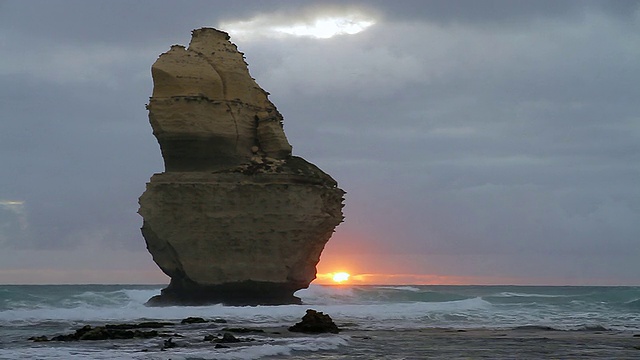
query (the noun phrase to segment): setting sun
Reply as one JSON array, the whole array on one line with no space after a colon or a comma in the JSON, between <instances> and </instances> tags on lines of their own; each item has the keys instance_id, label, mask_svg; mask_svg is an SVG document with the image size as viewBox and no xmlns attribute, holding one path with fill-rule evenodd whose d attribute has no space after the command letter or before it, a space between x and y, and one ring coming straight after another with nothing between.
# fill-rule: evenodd
<instances>
[{"instance_id":1,"label":"setting sun","mask_svg":"<svg viewBox=\"0 0 640 360\"><path fill-rule=\"evenodd\" d=\"M351 275L345 272L338 272L334 274L333 275L332 280L337 283L342 283L348 280L350 276Z\"/></svg>"}]
</instances>

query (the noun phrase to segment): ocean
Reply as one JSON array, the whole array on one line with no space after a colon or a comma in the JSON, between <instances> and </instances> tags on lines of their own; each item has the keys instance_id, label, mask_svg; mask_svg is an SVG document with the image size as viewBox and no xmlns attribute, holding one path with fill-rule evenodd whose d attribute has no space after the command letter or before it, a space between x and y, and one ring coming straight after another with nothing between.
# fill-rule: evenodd
<instances>
[{"instance_id":1,"label":"ocean","mask_svg":"<svg viewBox=\"0 0 640 360\"><path fill-rule=\"evenodd\" d=\"M531 286L314 286L296 293L303 301L304 305L238 307L217 305L196 307L147 307L143 304L163 287L158 285L0 285L0 359L313 359L636 359L640 359L640 287L553 287ZM160 331L164 336L140 339L66 341L32 341L31 337L44 336L50 339L55 336L69 334L86 325L95 327L110 324L137 324L151 321L167 323ZM338 334L309 335L289 332L287 328L300 320L308 308L329 314L342 331ZM229 330L240 341L216 347L213 341ZM208 322L181 325L182 319L199 316Z\"/></svg>"}]
</instances>

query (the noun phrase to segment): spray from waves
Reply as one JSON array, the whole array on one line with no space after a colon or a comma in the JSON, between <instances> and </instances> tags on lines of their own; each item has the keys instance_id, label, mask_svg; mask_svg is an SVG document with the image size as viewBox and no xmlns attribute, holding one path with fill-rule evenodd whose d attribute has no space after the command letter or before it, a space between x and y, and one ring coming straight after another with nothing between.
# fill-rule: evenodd
<instances>
[{"instance_id":1,"label":"spray from waves","mask_svg":"<svg viewBox=\"0 0 640 360\"><path fill-rule=\"evenodd\" d=\"M507 297L524 298L522 297L531 298L562 298L571 297L571 295L567 295L547 294L536 294L524 293L506 292L502 292L491 296L496 297Z\"/></svg>"},{"instance_id":2,"label":"spray from waves","mask_svg":"<svg viewBox=\"0 0 640 360\"><path fill-rule=\"evenodd\" d=\"M32 325L50 322L59 323L68 323L73 325L84 324L139 322L150 320L159 320L174 321L193 316L206 318L220 317L240 325L280 326L294 324L303 315L305 308L298 305L242 307L236 307L219 305L184 307L180 306L158 307L148 307L144 305L148 299L159 293L161 287L134 287L120 288L112 286L43 286L39 287L5 287L4 298L0 299L3 305L0 309L0 325Z\"/></svg>"},{"instance_id":3,"label":"spray from waves","mask_svg":"<svg viewBox=\"0 0 640 360\"><path fill-rule=\"evenodd\" d=\"M0 325L30 325L51 322L73 324L126 323L151 320L175 321L192 316L207 318L223 318L239 326L288 326L298 321L306 309L310 308L330 314L338 324L347 324L358 329L385 329L439 327L488 328L536 325L567 329L589 326L601 326L614 329L640 328L640 288L623 288L619 289L539 287L409 286L325 286L314 285L295 294L303 299L303 305L237 307L217 305L198 307L172 307L156 308L143 306L145 302L160 291L161 286L90 286L15 288L0 293Z\"/></svg>"},{"instance_id":4,"label":"spray from waves","mask_svg":"<svg viewBox=\"0 0 640 360\"><path fill-rule=\"evenodd\" d=\"M370 303L313 305L314 309L330 314L339 326L353 329L368 330L399 329L414 329L428 327L447 327L452 325L450 321L455 320L460 326L468 327L479 324L478 318L487 318L491 311L491 304L478 297L469 299L441 302L432 302Z\"/></svg>"},{"instance_id":5,"label":"spray from waves","mask_svg":"<svg viewBox=\"0 0 640 360\"><path fill-rule=\"evenodd\" d=\"M595 310L603 310L607 309L623 311L625 309L629 310L629 305L640 298L640 288L634 287L520 287L522 288L514 287L505 291L500 291L482 296L485 300L497 305L508 305L506 304L526 306L529 305L546 306L554 306L578 308L589 308ZM506 290L503 288L498 290Z\"/></svg>"},{"instance_id":6,"label":"spray from waves","mask_svg":"<svg viewBox=\"0 0 640 360\"><path fill-rule=\"evenodd\" d=\"M291 356L295 351L304 352L314 352L322 350L331 350L336 349L340 346L347 346L347 340L345 337L333 336L331 337L314 337L284 338L278 339L269 344L230 349L216 354L215 358L223 360L242 359L257 359L269 356ZM201 356L203 359L210 358L211 352L207 351L199 354L185 354L185 359L192 359Z\"/></svg>"},{"instance_id":7,"label":"spray from waves","mask_svg":"<svg viewBox=\"0 0 640 360\"><path fill-rule=\"evenodd\" d=\"M0 287L0 311L8 309L66 308L74 308L82 306L95 307L114 307L126 305L130 302L141 302L143 297L147 297L144 301L160 291L160 286L131 286L109 285L12 285Z\"/></svg>"},{"instance_id":8,"label":"spray from waves","mask_svg":"<svg viewBox=\"0 0 640 360\"><path fill-rule=\"evenodd\" d=\"M192 316L207 318L219 317L242 326L288 326L298 321L308 307L330 314L343 323L354 323L363 328L377 328L418 327L446 320L446 314L456 314L462 318L468 318L471 314L488 309L489 303L478 297L444 296L447 301L434 301L434 293L403 289L333 287L313 286L296 294L303 299L304 305L238 307L217 305L196 307L148 307L143 304L160 289L146 288L118 289L106 288L80 289L74 293L68 294L68 301L44 301L38 305L14 308L0 312L0 324L7 323L18 325L40 324L44 321L63 322L73 324L132 322L152 320L162 320L173 321ZM430 301L417 301L426 297Z\"/></svg>"},{"instance_id":9,"label":"spray from waves","mask_svg":"<svg viewBox=\"0 0 640 360\"><path fill-rule=\"evenodd\" d=\"M296 293L297 296L301 297L304 303L313 305L342 304L351 304L355 303L362 304L396 303L409 302L440 302L457 301L475 298L478 295L468 294L460 294L450 291L438 291L427 287L405 286L351 286L347 287L341 286L312 286L309 289L301 290Z\"/></svg>"},{"instance_id":10,"label":"spray from waves","mask_svg":"<svg viewBox=\"0 0 640 360\"><path fill-rule=\"evenodd\" d=\"M347 289L335 287L310 288L308 292L299 294L305 303L314 305L355 323L364 324L367 328L438 327L488 328L511 328L524 325L546 326L566 330L594 327L625 330L640 328L640 287L566 287L510 286L355 286ZM380 318L379 322L367 321Z\"/></svg>"},{"instance_id":11,"label":"spray from waves","mask_svg":"<svg viewBox=\"0 0 640 360\"><path fill-rule=\"evenodd\" d=\"M15 288L0 285L0 328L3 332L0 346L10 345L2 350L0 358L79 359L166 359L169 354L158 350L163 339L124 342L115 347L110 343L57 344L34 344L25 340L31 336L65 334L87 324L94 326L110 323L133 323L145 321L166 321L174 323L176 330L186 337L175 340L188 343L171 350L171 359L245 359L303 357L313 357L312 352L328 350L330 354L343 353L359 342L354 334L359 330L402 330L429 328L475 329L480 328L582 330L587 331L640 330L640 288L596 288L443 286L313 286L296 294L302 298L304 305L237 307L217 305L198 307L173 307L153 308L144 306L145 302L160 291L161 286L82 286ZM278 328L279 335L256 335L253 344L241 343L231 349L217 349L212 353L211 344L200 341L203 334L226 325L207 327L181 327L180 320L191 316L225 319L232 327L263 328ZM313 337L295 336L281 330L298 321L308 307L329 314L344 332L339 335Z\"/></svg>"},{"instance_id":12,"label":"spray from waves","mask_svg":"<svg viewBox=\"0 0 640 360\"><path fill-rule=\"evenodd\" d=\"M138 319L145 307L144 302L159 292L160 287L148 286L126 287L110 285L84 285L74 286L59 285L55 286L8 286L3 288L4 292L0 312L0 325L4 321L28 323L46 320L85 320Z\"/></svg>"},{"instance_id":13,"label":"spray from waves","mask_svg":"<svg viewBox=\"0 0 640 360\"><path fill-rule=\"evenodd\" d=\"M419 292L423 291L423 290L417 287L411 286L380 286L377 288L384 289L397 290L404 291Z\"/></svg>"}]
</instances>

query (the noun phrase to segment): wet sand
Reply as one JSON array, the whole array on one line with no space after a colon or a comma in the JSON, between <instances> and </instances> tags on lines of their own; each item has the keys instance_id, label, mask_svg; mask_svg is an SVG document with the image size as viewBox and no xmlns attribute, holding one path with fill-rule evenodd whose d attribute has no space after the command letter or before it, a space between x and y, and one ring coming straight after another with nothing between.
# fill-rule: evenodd
<instances>
[{"instance_id":1,"label":"wet sand","mask_svg":"<svg viewBox=\"0 0 640 360\"><path fill-rule=\"evenodd\" d=\"M345 331L341 334L349 336L348 354L337 354L347 349L338 349L332 355L317 353L299 357L309 359L640 359L640 333L607 330L601 331L564 331L536 328L530 329L492 330L475 329L471 330L429 329L393 331Z\"/></svg>"}]
</instances>

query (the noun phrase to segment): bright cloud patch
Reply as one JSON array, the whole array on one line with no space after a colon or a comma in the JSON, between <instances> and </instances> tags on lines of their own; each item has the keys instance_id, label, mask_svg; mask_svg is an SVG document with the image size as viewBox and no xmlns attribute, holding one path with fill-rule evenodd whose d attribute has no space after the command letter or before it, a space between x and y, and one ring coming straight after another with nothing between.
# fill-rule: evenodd
<instances>
[{"instance_id":1,"label":"bright cloud patch","mask_svg":"<svg viewBox=\"0 0 640 360\"><path fill-rule=\"evenodd\" d=\"M336 17L317 18L312 24L305 23L295 24L291 26L275 27L274 30L281 33L297 36L305 36L319 38L330 38L337 35L350 34L356 34L365 30L369 27L374 24L374 20L359 19L352 17Z\"/></svg>"},{"instance_id":2,"label":"bright cloud patch","mask_svg":"<svg viewBox=\"0 0 640 360\"><path fill-rule=\"evenodd\" d=\"M375 21L373 17L359 12L347 12L343 14L319 14L312 16L305 16L299 19L294 18L277 14L267 15L260 15L245 21L222 22L219 27L233 36L239 38L272 37L281 37L288 36L307 37L321 39L325 39L340 35L351 35L359 33L374 25Z\"/></svg>"},{"instance_id":3,"label":"bright cloud patch","mask_svg":"<svg viewBox=\"0 0 640 360\"><path fill-rule=\"evenodd\" d=\"M0 200L0 206L8 207L21 206L24 204L24 201L10 200Z\"/></svg>"}]
</instances>

